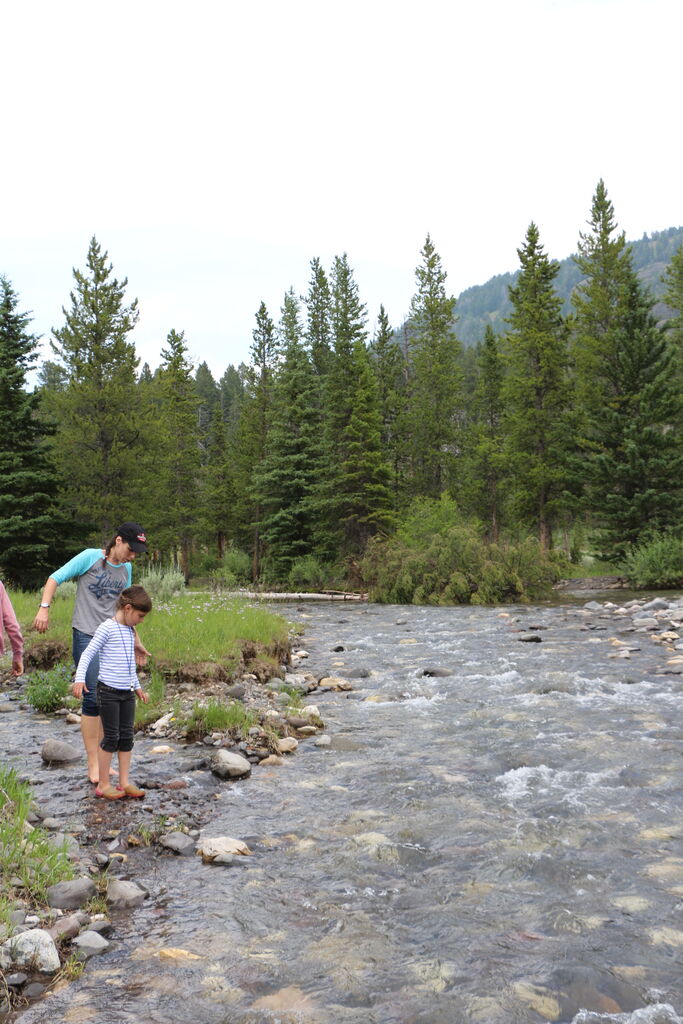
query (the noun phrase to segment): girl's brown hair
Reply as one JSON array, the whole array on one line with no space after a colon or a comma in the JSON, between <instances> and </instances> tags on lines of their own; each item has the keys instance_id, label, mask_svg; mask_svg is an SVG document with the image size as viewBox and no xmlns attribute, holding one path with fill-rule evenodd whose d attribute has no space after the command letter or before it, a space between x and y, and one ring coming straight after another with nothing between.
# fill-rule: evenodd
<instances>
[{"instance_id":1,"label":"girl's brown hair","mask_svg":"<svg viewBox=\"0 0 683 1024\"><path fill-rule=\"evenodd\" d=\"M138 585L133 585L121 591L117 601L116 609L121 609L128 605L130 605L137 610L147 613L152 610L152 599L144 588Z\"/></svg>"}]
</instances>

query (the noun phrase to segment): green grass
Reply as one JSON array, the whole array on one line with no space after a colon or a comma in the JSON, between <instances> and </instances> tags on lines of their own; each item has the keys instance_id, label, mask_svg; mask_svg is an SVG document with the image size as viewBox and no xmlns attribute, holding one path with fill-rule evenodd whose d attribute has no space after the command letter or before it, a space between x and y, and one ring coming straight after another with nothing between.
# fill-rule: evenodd
<instances>
[{"instance_id":1,"label":"green grass","mask_svg":"<svg viewBox=\"0 0 683 1024\"><path fill-rule=\"evenodd\" d=\"M287 642L290 625L285 619L264 607L250 605L247 601L208 594L183 594L168 601L155 603L155 607L138 629L141 640L155 658L181 663L209 661L238 664L243 642L250 641L271 649L284 646ZM50 628L45 636L64 641L70 649L73 599L55 599L50 610ZM13 591L11 598L28 645L40 635L29 630L39 604L39 595Z\"/></svg>"},{"instance_id":2,"label":"green grass","mask_svg":"<svg viewBox=\"0 0 683 1024\"><path fill-rule=\"evenodd\" d=\"M256 714L245 709L243 705L236 701L225 703L211 698L204 706L195 703L186 724L188 735L196 738L200 738L215 731L229 731L238 735L243 738L247 735L250 728L256 724L257 720Z\"/></svg>"},{"instance_id":3,"label":"green grass","mask_svg":"<svg viewBox=\"0 0 683 1024\"><path fill-rule=\"evenodd\" d=\"M3 894L0 917L6 921L12 898L8 895L14 887L22 890L22 895L35 904L45 904L47 888L57 882L73 878L74 870L68 858L66 843L54 847L50 842L50 836L40 828L28 829L27 819L32 799L30 787L19 780L14 769L0 766L0 890Z\"/></svg>"}]
</instances>

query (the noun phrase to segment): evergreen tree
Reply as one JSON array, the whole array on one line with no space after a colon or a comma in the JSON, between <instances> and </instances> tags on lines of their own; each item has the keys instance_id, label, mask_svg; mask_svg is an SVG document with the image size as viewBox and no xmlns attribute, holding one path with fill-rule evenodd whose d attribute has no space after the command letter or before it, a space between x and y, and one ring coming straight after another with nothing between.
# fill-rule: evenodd
<instances>
[{"instance_id":1,"label":"evergreen tree","mask_svg":"<svg viewBox=\"0 0 683 1024\"><path fill-rule=\"evenodd\" d=\"M590 417L599 412L612 397L609 380L610 368L618 358L618 350L623 333L623 322L633 270L630 250L626 242L624 233L616 234L617 227L613 205L609 198L602 178L598 183L592 202L588 233L580 233L577 255L575 261L584 278L573 292L574 320L573 356L576 374L576 394L579 410Z\"/></svg>"},{"instance_id":2,"label":"evergreen tree","mask_svg":"<svg viewBox=\"0 0 683 1024\"><path fill-rule=\"evenodd\" d=\"M317 544L326 557L344 556L353 559L361 554L368 538L391 523L390 471L381 445L381 423L377 385L366 347L366 307L360 300L353 272L345 255L335 258L332 275L332 304L331 319L334 342L334 352L325 380L324 437L324 468L317 490Z\"/></svg>"},{"instance_id":3,"label":"evergreen tree","mask_svg":"<svg viewBox=\"0 0 683 1024\"><path fill-rule=\"evenodd\" d=\"M311 276L308 293L306 297L307 317L306 337L315 371L320 377L324 377L328 370L331 362L333 349L333 339L331 322L332 316L332 300L328 278L317 256L311 262Z\"/></svg>"},{"instance_id":4,"label":"evergreen tree","mask_svg":"<svg viewBox=\"0 0 683 1024\"><path fill-rule=\"evenodd\" d=\"M159 484L156 489L158 505L156 533L160 547L180 552L180 566L186 581L189 582L189 559L192 543L196 535L197 501L197 486L199 475L199 443L197 417L198 400L191 365L188 360L184 334L171 329L166 340L167 347L161 350L162 361L159 376L159 391L161 399L160 420L162 443L162 456L159 467Z\"/></svg>"},{"instance_id":5,"label":"evergreen tree","mask_svg":"<svg viewBox=\"0 0 683 1024\"><path fill-rule=\"evenodd\" d=\"M408 465L408 486L412 494L436 497L454 483L456 454L458 449L459 418L462 414L462 389L461 348L453 329L455 298L446 293L446 273L442 266L441 259L428 234L421 254L424 260L416 269L417 290L411 301L409 320L409 376L403 430L409 441L405 455Z\"/></svg>"},{"instance_id":6,"label":"evergreen tree","mask_svg":"<svg viewBox=\"0 0 683 1024\"><path fill-rule=\"evenodd\" d=\"M30 315L18 311L18 297L9 281L0 275L0 420L3 426L0 436L0 572L11 584L29 589L43 581L57 554L65 550L65 519L59 506L56 470L51 460L46 435L48 428L38 415L39 392L26 392L26 378L36 361L37 337L29 332Z\"/></svg>"},{"instance_id":7,"label":"evergreen tree","mask_svg":"<svg viewBox=\"0 0 683 1024\"><path fill-rule=\"evenodd\" d=\"M680 387L674 372L675 351L652 312L653 300L632 272L625 304L620 312L621 334L616 340L615 353L604 370L610 396L604 407L593 415L583 457L588 500L598 525L597 546L603 558L618 561L630 547L646 539L649 534L677 526L681 521L683 450L681 442L682 411Z\"/></svg>"},{"instance_id":8,"label":"evergreen tree","mask_svg":"<svg viewBox=\"0 0 683 1024\"><path fill-rule=\"evenodd\" d=\"M566 412L570 402L567 368L567 325L561 314L561 301L553 287L560 264L549 260L540 243L538 229L532 221L527 231L524 246L518 250L521 267L515 286L510 286L510 297L513 308L509 321L511 330L508 335L508 372L503 385L503 399L505 408L504 431L512 479L511 484L514 509L521 524L536 529L542 549L548 550L552 545L552 529L562 505L566 474L567 435Z\"/></svg>"},{"instance_id":9,"label":"evergreen tree","mask_svg":"<svg viewBox=\"0 0 683 1024\"><path fill-rule=\"evenodd\" d=\"M677 353L677 359L680 375L683 376L683 244L674 254L663 278L666 287L665 300L667 304L672 310L674 315L666 325L670 339Z\"/></svg>"},{"instance_id":10,"label":"evergreen tree","mask_svg":"<svg viewBox=\"0 0 683 1024\"><path fill-rule=\"evenodd\" d=\"M285 357L274 379L271 421L264 458L256 475L256 485L262 510L262 536L266 545L270 572L278 579L285 579L294 559L311 551L314 521L311 497L319 471L320 448L320 419L316 404L318 383L312 362L304 346L298 301L292 289L285 296L279 330Z\"/></svg>"},{"instance_id":11,"label":"evergreen tree","mask_svg":"<svg viewBox=\"0 0 683 1024\"><path fill-rule=\"evenodd\" d=\"M222 415L220 404L216 403L213 410L212 420L208 436L207 454L202 473L203 480L202 523L204 536L215 546L216 555L220 560L224 557L227 545L236 536L236 493L233 468L234 462L228 442L227 427Z\"/></svg>"},{"instance_id":12,"label":"evergreen tree","mask_svg":"<svg viewBox=\"0 0 683 1024\"><path fill-rule=\"evenodd\" d=\"M205 460L208 447L208 439L215 405L220 402L220 393L219 388L205 360L198 367L195 374L195 389L198 401L197 417L198 433L201 455Z\"/></svg>"},{"instance_id":13,"label":"evergreen tree","mask_svg":"<svg viewBox=\"0 0 683 1024\"><path fill-rule=\"evenodd\" d=\"M392 470L392 488L394 495L394 506L397 507L401 485L401 454L404 449L405 444L399 433L400 415L405 388L406 364L402 350L395 340L384 305L380 305L376 333L371 345L372 364L377 382L379 410L381 422L381 441L386 459Z\"/></svg>"},{"instance_id":14,"label":"evergreen tree","mask_svg":"<svg viewBox=\"0 0 683 1024\"><path fill-rule=\"evenodd\" d=\"M257 579L260 572L262 545L260 530L262 511L254 484L254 479L265 456L272 402L273 377L277 356L277 338L275 326L263 301L256 315L256 326L252 333L251 362L245 373L245 392L234 440L235 477L237 494L237 513L240 524L240 541L251 548L253 580Z\"/></svg>"},{"instance_id":15,"label":"evergreen tree","mask_svg":"<svg viewBox=\"0 0 683 1024\"><path fill-rule=\"evenodd\" d=\"M465 442L465 471L467 502L468 509L486 525L487 533L491 542L498 542L500 534L502 506L502 488L507 460L504 451L502 390L504 377L504 369L499 340L491 326L487 325L483 344L477 348L477 362L478 374L472 390L471 419Z\"/></svg>"},{"instance_id":16,"label":"evergreen tree","mask_svg":"<svg viewBox=\"0 0 683 1024\"><path fill-rule=\"evenodd\" d=\"M64 308L65 325L54 331L53 347L67 376L66 388L51 393L50 410L54 412L58 425L55 447L61 478L65 481L67 501L75 513L95 526L100 537L109 537L120 522L131 518L136 509L139 474L138 461L146 443L145 426L135 400L137 360L134 345L128 338L138 319L137 300L127 306L123 303L127 279L120 282L111 276L113 268L94 237L89 246L85 273L74 269L75 289L71 294L71 308Z\"/></svg>"},{"instance_id":17,"label":"evergreen tree","mask_svg":"<svg viewBox=\"0 0 683 1024\"><path fill-rule=\"evenodd\" d=\"M220 401L224 420L228 428L229 435L233 436L239 420L241 407L245 394L246 367L243 363L239 370L230 364L219 381Z\"/></svg>"}]
</instances>

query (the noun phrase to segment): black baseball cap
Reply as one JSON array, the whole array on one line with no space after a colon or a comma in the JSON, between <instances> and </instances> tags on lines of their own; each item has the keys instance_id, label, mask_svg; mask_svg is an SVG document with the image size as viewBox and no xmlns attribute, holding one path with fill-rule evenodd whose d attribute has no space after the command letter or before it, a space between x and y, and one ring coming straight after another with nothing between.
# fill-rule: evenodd
<instances>
[{"instance_id":1,"label":"black baseball cap","mask_svg":"<svg viewBox=\"0 0 683 1024\"><path fill-rule=\"evenodd\" d=\"M142 553L147 551L146 537L143 529L139 524L132 522L126 522L121 525L117 531L117 535L128 544L132 551L138 553Z\"/></svg>"}]
</instances>

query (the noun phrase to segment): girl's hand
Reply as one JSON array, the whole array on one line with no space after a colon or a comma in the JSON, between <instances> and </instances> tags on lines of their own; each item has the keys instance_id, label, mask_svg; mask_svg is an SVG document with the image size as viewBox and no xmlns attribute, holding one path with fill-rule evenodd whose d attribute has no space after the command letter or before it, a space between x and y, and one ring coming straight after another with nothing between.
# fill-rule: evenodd
<instances>
[{"instance_id":1,"label":"girl's hand","mask_svg":"<svg viewBox=\"0 0 683 1024\"><path fill-rule=\"evenodd\" d=\"M149 696L146 692L139 688L136 692L138 697L142 702L146 704L149 700Z\"/></svg>"},{"instance_id":2,"label":"girl's hand","mask_svg":"<svg viewBox=\"0 0 683 1024\"><path fill-rule=\"evenodd\" d=\"M90 692L84 682L74 682L71 687L73 695L78 699L81 699L84 692Z\"/></svg>"},{"instance_id":3,"label":"girl's hand","mask_svg":"<svg viewBox=\"0 0 683 1024\"><path fill-rule=\"evenodd\" d=\"M24 668L23 663L23 657L14 657L12 664L12 675L19 676L23 675Z\"/></svg>"}]
</instances>

